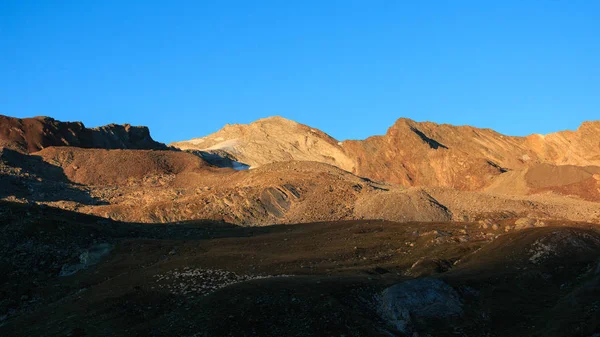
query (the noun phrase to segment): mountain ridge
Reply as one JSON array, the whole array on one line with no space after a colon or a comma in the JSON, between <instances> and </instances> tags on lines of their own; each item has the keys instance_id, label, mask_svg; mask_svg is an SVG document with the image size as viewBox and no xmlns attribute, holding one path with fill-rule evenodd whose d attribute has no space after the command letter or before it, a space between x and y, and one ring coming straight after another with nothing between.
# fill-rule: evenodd
<instances>
[{"instance_id":1,"label":"mountain ridge","mask_svg":"<svg viewBox=\"0 0 600 337\"><path fill-rule=\"evenodd\" d=\"M428 122L416 122L407 118L400 118L382 135L369 137L364 140L350 140L339 142L321 130L278 116L261 119L249 124L229 124L216 133L188 142L172 143L170 147L152 140L148 128L112 124L96 128L86 128L81 122L61 122L48 117L22 119L0 116L0 146L26 153L36 153L45 148L56 146L68 146L84 148L185 151L202 158L208 165L238 169L255 168L275 163L294 161L312 161L332 165L360 177L407 187L442 187L460 190L522 196L543 193L553 193L594 202L600 200L600 135L600 121L583 122L578 129L548 134L522 137L505 136L493 130ZM537 181L548 179L549 175L559 174L544 186L538 186ZM160 157L149 154L139 159L149 163Z\"/></svg>"},{"instance_id":2,"label":"mountain ridge","mask_svg":"<svg viewBox=\"0 0 600 337\"><path fill-rule=\"evenodd\" d=\"M507 136L488 128L478 128L466 125L459 126L429 122L419 122L406 118L400 118L382 135L375 135L362 140L349 140L339 141L320 130L278 116L258 120L249 124L231 124L208 136L169 144L182 150L219 151L253 167L273 162L291 160L308 160L328 163L358 175L408 186L443 186L467 190L480 190L490 185L495 177L510 170L520 170L540 164L590 166L600 166L600 121L585 121L575 130L560 131L544 135L534 134L526 136ZM313 144L320 145L302 147L298 140Z\"/></svg>"},{"instance_id":3,"label":"mountain ridge","mask_svg":"<svg viewBox=\"0 0 600 337\"><path fill-rule=\"evenodd\" d=\"M133 126L129 124L118 125L113 123L95 128L88 128L81 122L62 122L50 117L40 116L29 118L17 118L0 115L0 146L27 153L35 152L50 146L74 146L86 148L125 149L166 149L167 145L154 141L150 135L149 128L144 126Z\"/></svg>"}]
</instances>

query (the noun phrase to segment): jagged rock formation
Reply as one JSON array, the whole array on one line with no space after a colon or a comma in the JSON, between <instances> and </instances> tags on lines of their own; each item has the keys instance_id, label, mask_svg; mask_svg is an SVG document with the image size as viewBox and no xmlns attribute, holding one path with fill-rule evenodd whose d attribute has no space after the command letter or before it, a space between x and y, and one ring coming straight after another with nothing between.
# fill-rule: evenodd
<instances>
[{"instance_id":1,"label":"jagged rock formation","mask_svg":"<svg viewBox=\"0 0 600 337\"><path fill-rule=\"evenodd\" d=\"M80 122L63 122L47 117L38 117L21 119L0 115L0 147L4 147L27 153L35 152L50 146L73 146L87 148L122 149L167 149L165 145L153 140L147 127L111 124L96 128L87 128Z\"/></svg>"}]
</instances>

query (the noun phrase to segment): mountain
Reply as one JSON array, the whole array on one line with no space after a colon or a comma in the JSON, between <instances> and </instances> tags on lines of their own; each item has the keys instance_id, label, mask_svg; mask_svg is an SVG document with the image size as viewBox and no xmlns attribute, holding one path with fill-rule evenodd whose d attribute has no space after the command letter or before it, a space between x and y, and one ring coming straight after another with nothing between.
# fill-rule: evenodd
<instances>
[{"instance_id":1,"label":"mountain","mask_svg":"<svg viewBox=\"0 0 600 337\"><path fill-rule=\"evenodd\" d=\"M297 161L265 165L253 170L240 171L212 166L196 155L180 151L119 150L89 149L70 147L50 147L29 155L6 149L0 151L0 196L12 200L35 201L44 204L120 220L152 223L210 219L248 226L348 219L375 218L394 219L400 221L447 221L451 219L451 213L421 189L408 189L374 183L327 164ZM381 213L382 207L391 209L389 213Z\"/></svg>"},{"instance_id":2,"label":"mountain","mask_svg":"<svg viewBox=\"0 0 600 337\"><path fill-rule=\"evenodd\" d=\"M377 183L327 164L308 161L295 161L272 163L250 170L241 171L211 165L195 154L182 151L146 150L122 150L88 149L72 147L49 147L30 155L8 149L0 150L0 198L11 201L32 202L118 220L151 223L161 223L208 219L248 226L362 219L382 219L401 222L420 221L465 221L515 219L526 217L537 219L565 219L579 221L600 222L600 209L597 202L569 198L559 195L494 194L482 191L462 191L445 187L407 187L386 183Z\"/></svg>"},{"instance_id":3,"label":"mountain","mask_svg":"<svg viewBox=\"0 0 600 337\"><path fill-rule=\"evenodd\" d=\"M405 185L418 186L445 186L465 190L479 190L491 184L495 178L509 171L520 170L540 164L590 166L600 166L600 121L583 123L576 131L566 131L545 135L533 135L525 137L506 136L489 129L480 129L469 126L456 126L426 122L419 123L408 119L399 119L387 132L384 136L374 136L362 141L347 141L342 143L345 152L356 164L355 174Z\"/></svg>"},{"instance_id":4,"label":"mountain","mask_svg":"<svg viewBox=\"0 0 600 337\"><path fill-rule=\"evenodd\" d=\"M304 161L316 161L336 166L350 172L355 168L352 160L348 158L336 140L320 130L280 117L271 117L269 118L261 119L247 125L239 124L227 125L219 131L206 137L193 139L186 141L171 143L171 146L184 150L200 150L204 152L228 157L252 167L257 167L271 163L295 160Z\"/></svg>"},{"instance_id":5,"label":"mountain","mask_svg":"<svg viewBox=\"0 0 600 337\"><path fill-rule=\"evenodd\" d=\"M361 219L383 219L393 221L456 221L526 217L600 222L600 167L593 149L598 123L585 123L576 131L568 131L546 136L507 137L490 130L415 122L402 118L383 136L375 136L362 141L338 142L321 131L278 117L265 119L246 125L231 125L211 136L175 145L187 151L151 150L142 149L165 147L150 138L146 127L110 126L89 130L80 123L65 123L46 118L18 119L4 117L2 126L5 147L0 153L0 197L10 200L33 201L70 210L126 221L151 222L167 222L209 219L247 226ZM240 171L227 168L238 162L252 166L252 170ZM132 137L137 131L145 137ZM589 150L580 152L578 145ZM119 150L112 147L132 147Z\"/></svg>"},{"instance_id":6,"label":"mountain","mask_svg":"<svg viewBox=\"0 0 600 337\"><path fill-rule=\"evenodd\" d=\"M210 136L170 145L184 150L217 151L223 156L229 156L255 167L274 162L293 160L308 160L328 163L363 177L405 186L445 187L470 191L482 191L499 184L508 176L542 165L587 167L594 172L600 165L600 121L583 123L576 131L564 131L545 135L532 135L525 137L506 136L489 129L414 121L402 117L382 136L375 136L362 140L350 140L339 142L321 131L276 116L245 125L230 125ZM566 188L546 184L544 189L529 188L527 192L554 191L576 195L587 194L586 199L600 200L594 193L582 192L580 187ZM586 182L579 180L570 182L584 186ZM589 179L588 175L575 175L582 178Z\"/></svg>"},{"instance_id":7,"label":"mountain","mask_svg":"<svg viewBox=\"0 0 600 337\"><path fill-rule=\"evenodd\" d=\"M4 117L0 129L0 335L142 336L321 336L595 336L600 327L597 314L600 295L600 166L598 162L598 122L584 123L579 129L544 136L506 137L491 130L399 120L385 134L360 141L338 142L321 131L281 118L269 118L247 125L231 125L212 136L176 144L182 151L152 141L147 128L113 125L89 130L80 123L65 123L46 118L20 119Z\"/></svg>"},{"instance_id":8,"label":"mountain","mask_svg":"<svg viewBox=\"0 0 600 337\"><path fill-rule=\"evenodd\" d=\"M73 146L87 148L122 149L167 149L166 145L153 140L147 127L132 126L128 124L123 125L111 124L96 128L87 128L80 122L61 122L49 117L38 117L21 119L0 115L0 147L4 147L27 153L35 152L50 146Z\"/></svg>"}]
</instances>

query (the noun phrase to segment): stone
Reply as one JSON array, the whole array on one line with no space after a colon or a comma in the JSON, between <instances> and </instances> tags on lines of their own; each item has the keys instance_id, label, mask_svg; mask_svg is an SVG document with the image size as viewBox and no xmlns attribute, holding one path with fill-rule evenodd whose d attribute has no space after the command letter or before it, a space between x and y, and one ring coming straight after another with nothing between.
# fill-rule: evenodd
<instances>
[{"instance_id":1,"label":"stone","mask_svg":"<svg viewBox=\"0 0 600 337\"><path fill-rule=\"evenodd\" d=\"M518 230L529 228L533 228L536 222L536 219L530 218L521 218L515 221L515 229Z\"/></svg>"},{"instance_id":2,"label":"stone","mask_svg":"<svg viewBox=\"0 0 600 337\"><path fill-rule=\"evenodd\" d=\"M483 229L487 229L492 226L493 223L492 222L490 219L483 219L478 222L479 224L479 228Z\"/></svg>"},{"instance_id":3,"label":"stone","mask_svg":"<svg viewBox=\"0 0 600 337\"><path fill-rule=\"evenodd\" d=\"M407 335L412 335L418 333L417 328L420 325L425 325L429 321L437 321L448 318L459 317L463 315L462 301L457 291L453 289L450 285L441 280L430 278L423 278L403 282L392 286L384 290L379 297L379 313L382 318L390 323L398 330Z\"/></svg>"},{"instance_id":4,"label":"stone","mask_svg":"<svg viewBox=\"0 0 600 337\"><path fill-rule=\"evenodd\" d=\"M59 276L69 276L74 274L81 270L85 269L92 265L99 263L102 259L112 251L113 247L111 244L105 243L100 243L92 246L88 249L79 254L79 263L71 264L65 264L61 269Z\"/></svg>"}]
</instances>

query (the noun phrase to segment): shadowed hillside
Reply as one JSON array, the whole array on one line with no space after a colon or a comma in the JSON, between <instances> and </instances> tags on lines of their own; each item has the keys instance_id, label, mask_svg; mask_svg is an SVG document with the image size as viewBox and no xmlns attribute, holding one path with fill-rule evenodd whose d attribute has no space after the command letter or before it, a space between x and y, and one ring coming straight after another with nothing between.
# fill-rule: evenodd
<instances>
[{"instance_id":1,"label":"shadowed hillside","mask_svg":"<svg viewBox=\"0 0 600 337\"><path fill-rule=\"evenodd\" d=\"M137 335L168 336L221 336L225 335L292 336L338 335L357 336L423 335L454 336L458 330L466 336L591 336L600 326L596 316L599 284L600 235L596 226L583 223L552 222L543 227L518 230L507 233L482 228L476 223L397 223L381 221L351 221L249 228L214 222L191 222L183 224L155 225L118 222L47 207L0 203L0 267L1 271L0 332L3 336L36 335L120 336Z\"/></svg>"}]
</instances>

